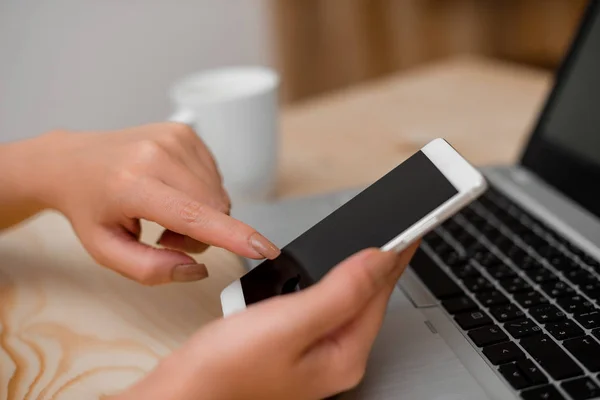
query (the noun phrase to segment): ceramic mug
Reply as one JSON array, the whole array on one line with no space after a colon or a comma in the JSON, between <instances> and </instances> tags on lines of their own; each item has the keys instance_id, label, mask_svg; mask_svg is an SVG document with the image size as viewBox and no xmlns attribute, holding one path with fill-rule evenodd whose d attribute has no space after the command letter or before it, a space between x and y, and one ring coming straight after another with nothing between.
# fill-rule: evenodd
<instances>
[{"instance_id":1,"label":"ceramic mug","mask_svg":"<svg viewBox=\"0 0 600 400\"><path fill-rule=\"evenodd\" d=\"M206 144L214 156L224 180L224 186L231 198L233 203L265 201L271 198L274 192L277 166L278 98L279 77L273 70L261 67L231 67L200 72L190 75L175 83L170 90L170 95L175 111L169 120L189 124Z\"/></svg>"}]
</instances>

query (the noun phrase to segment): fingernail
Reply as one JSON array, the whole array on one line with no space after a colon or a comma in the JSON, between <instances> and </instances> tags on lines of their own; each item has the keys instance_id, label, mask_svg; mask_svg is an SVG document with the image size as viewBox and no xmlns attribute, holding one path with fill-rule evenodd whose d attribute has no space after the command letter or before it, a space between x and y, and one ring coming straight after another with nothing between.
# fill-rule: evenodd
<instances>
[{"instance_id":1,"label":"fingernail","mask_svg":"<svg viewBox=\"0 0 600 400\"><path fill-rule=\"evenodd\" d=\"M196 281L201 280L208 277L208 271L205 264L195 263L191 264L184 264L175 266L172 271L172 281L177 282L185 282Z\"/></svg>"},{"instance_id":2,"label":"fingernail","mask_svg":"<svg viewBox=\"0 0 600 400\"><path fill-rule=\"evenodd\" d=\"M250 236L249 241L250 244L255 251L262 256L268 259L272 259L277 257L280 253L278 247L258 232L255 232Z\"/></svg>"}]
</instances>

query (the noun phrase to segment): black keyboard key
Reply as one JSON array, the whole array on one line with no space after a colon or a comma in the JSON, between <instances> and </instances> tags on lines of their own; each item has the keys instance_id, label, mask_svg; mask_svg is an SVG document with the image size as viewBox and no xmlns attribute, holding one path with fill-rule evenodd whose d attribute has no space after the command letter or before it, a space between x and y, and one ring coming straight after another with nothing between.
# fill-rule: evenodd
<instances>
[{"instance_id":1,"label":"black keyboard key","mask_svg":"<svg viewBox=\"0 0 600 400\"><path fill-rule=\"evenodd\" d=\"M465 230L463 230L451 236L465 249L477 243L478 243L478 241L472 234Z\"/></svg>"},{"instance_id":2,"label":"black keyboard key","mask_svg":"<svg viewBox=\"0 0 600 400\"><path fill-rule=\"evenodd\" d=\"M521 339L520 344L534 359L538 364L556 380L560 380L581 375L583 372L579 366L547 335L537 335Z\"/></svg>"},{"instance_id":3,"label":"black keyboard key","mask_svg":"<svg viewBox=\"0 0 600 400\"><path fill-rule=\"evenodd\" d=\"M517 245L514 245L508 249L505 254L514 262L517 263L519 262L529 255L524 249Z\"/></svg>"},{"instance_id":4,"label":"black keyboard key","mask_svg":"<svg viewBox=\"0 0 600 400\"><path fill-rule=\"evenodd\" d=\"M574 284L578 286L584 285L590 282L595 282L596 279L593 274L587 271L582 269L577 269L579 270L574 270L564 273L564 276Z\"/></svg>"},{"instance_id":5,"label":"black keyboard key","mask_svg":"<svg viewBox=\"0 0 600 400\"><path fill-rule=\"evenodd\" d=\"M479 293L493 290L494 287L485 277L481 276L476 278L464 278L463 282L466 288L470 291L474 293Z\"/></svg>"},{"instance_id":6,"label":"black keyboard key","mask_svg":"<svg viewBox=\"0 0 600 400\"><path fill-rule=\"evenodd\" d=\"M447 265L451 267L459 265L461 266L465 264L467 260L455 250L451 250L453 251L448 252L445 254L441 255L443 262Z\"/></svg>"},{"instance_id":7,"label":"black keyboard key","mask_svg":"<svg viewBox=\"0 0 600 400\"><path fill-rule=\"evenodd\" d=\"M514 298L521 306L527 309L542 304L548 303L548 300L537 291L528 291L530 292L515 294Z\"/></svg>"},{"instance_id":8,"label":"black keyboard key","mask_svg":"<svg viewBox=\"0 0 600 400\"><path fill-rule=\"evenodd\" d=\"M482 347L497 343L503 342L508 340L508 336L496 325L489 325L469 331L468 335L471 339L477 346Z\"/></svg>"},{"instance_id":9,"label":"black keyboard key","mask_svg":"<svg viewBox=\"0 0 600 400\"><path fill-rule=\"evenodd\" d=\"M456 321L463 330L468 330L486 325L492 324L492 320L484 311L478 310L474 310L472 311L458 314L454 317Z\"/></svg>"},{"instance_id":10,"label":"black keyboard key","mask_svg":"<svg viewBox=\"0 0 600 400\"><path fill-rule=\"evenodd\" d=\"M515 343L511 342L505 342L503 343L495 344L484 348L483 351L484 355L489 359L492 364L497 365L503 364L515 361L522 359L526 359L524 353L517 347Z\"/></svg>"},{"instance_id":11,"label":"black keyboard key","mask_svg":"<svg viewBox=\"0 0 600 400\"><path fill-rule=\"evenodd\" d=\"M550 259L556 256L558 256L562 255L562 252L552 245L550 244L545 244L534 249L539 255L546 259Z\"/></svg>"},{"instance_id":12,"label":"black keyboard key","mask_svg":"<svg viewBox=\"0 0 600 400\"><path fill-rule=\"evenodd\" d=\"M445 222L442 225L443 228L452 235L463 231L465 229L453 219L450 219Z\"/></svg>"},{"instance_id":13,"label":"black keyboard key","mask_svg":"<svg viewBox=\"0 0 600 400\"><path fill-rule=\"evenodd\" d=\"M504 238L500 238L494 242L494 245L504 254L510 258L509 254L517 254L519 250L523 250L516 244L515 244L513 240L505 236Z\"/></svg>"},{"instance_id":14,"label":"black keyboard key","mask_svg":"<svg viewBox=\"0 0 600 400\"><path fill-rule=\"evenodd\" d=\"M529 319L518 320L512 321L505 323L504 328L508 331L510 335L517 339L541 333L541 328Z\"/></svg>"},{"instance_id":15,"label":"black keyboard key","mask_svg":"<svg viewBox=\"0 0 600 400\"><path fill-rule=\"evenodd\" d=\"M540 268L538 269L531 269L526 271L526 275L534 282L540 284L559 280L558 279L557 276L551 271L546 268Z\"/></svg>"},{"instance_id":16,"label":"black keyboard key","mask_svg":"<svg viewBox=\"0 0 600 400\"><path fill-rule=\"evenodd\" d=\"M493 253L489 251L486 251L479 253L480 254L476 259L479 264L485 267L490 267L503 265L503 261L499 258Z\"/></svg>"},{"instance_id":17,"label":"black keyboard key","mask_svg":"<svg viewBox=\"0 0 600 400\"><path fill-rule=\"evenodd\" d=\"M512 278L516 276L516 272L512 269L506 265L502 264L498 265L489 267L486 268L487 272L494 278L498 280L510 278Z\"/></svg>"},{"instance_id":18,"label":"black keyboard key","mask_svg":"<svg viewBox=\"0 0 600 400\"><path fill-rule=\"evenodd\" d=\"M475 220L480 218L480 216L475 210L477 209L469 207L461 211L460 215L466 220L470 223Z\"/></svg>"},{"instance_id":19,"label":"black keyboard key","mask_svg":"<svg viewBox=\"0 0 600 400\"><path fill-rule=\"evenodd\" d=\"M600 327L600 311L591 311L591 312L579 314L580 315L575 315L575 319L586 329L592 329Z\"/></svg>"},{"instance_id":20,"label":"black keyboard key","mask_svg":"<svg viewBox=\"0 0 600 400\"><path fill-rule=\"evenodd\" d=\"M593 372L597 372L600 371L600 344L590 336L585 336L566 340L563 344L567 350L589 370Z\"/></svg>"},{"instance_id":21,"label":"black keyboard key","mask_svg":"<svg viewBox=\"0 0 600 400\"><path fill-rule=\"evenodd\" d=\"M532 317L538 322L543 324L558 321L566 318L565 313L557 308L556 306L549 304L544 305L540 305L532 308L529 311Z\"/></svg>"},{"instance_id":22,"label":"black keyboard key","mask_svg":"<svg viewBox=\"0 0 600 400\"><path fill-rule=\"evenodd\" d=\"M477 228L487 223L487 220L476 212L470 214L468 220L468 222Z\"/></svg>"},{"instance_id":23,"label":"black keyboard key","mask_svg":"<svg viewBox=\"0 0 600 400\"><path fill-rule=\"evenodd\" d=\"M500 240L505 240L506 238L498 228L492 230L485 236L488 241L493 245L495 243Z\"/></svg>"},{"instance_id":24,"label":"black keyboard key","mask_svg":"<svg viewBox=\"0 0 600 400\"><path fill-rule=\"evenodd\" d=\"M593 381L588 377L584 377L565 382L560 385L574 400L585 400L600 397L600 387Z\"/></svg>"},{"instance_id":25,"label":"black keyboard key","mask_svg":"<svg viewBox=\"0 0 600 400\"><path fill-rule=\"evenodd\" d=\"M529 246L533 248L537 248L546 244L546 241L542 238L536 234L530 231L529 232L519 235L519 238L525 243Z\"/></svg>"},{"instance_id":26,"label":"black keyboard key","mask_svg":"<svg viewBox=\"0 0 600 400\"><path fill-rule=\"evenodd\" d=\"M516 364L512 363L510 364L506 364L499 367L499 371L504 377L511 385L514 389L519 390L528 387L532 386L532 383L528 381L523 372L518 368Z\"/></svg>"},{"instance_id":27,"label":"black keyboard key","mask_svg":"<svg viewBox=\"0 0 600 400\"><path fill-rule=\"evenodd\" d=\"M509 300L500 292L496 290L491 290L493 291L478 293L476 296L479 301L484 307L488 307L505 304L509 303Z\"/></svg>"},{"instance_id":28,"label":"black keyboard key","mask_svg":"<svg viewBox=\"0 0 600 400\"><path fill-rule=\"evenodd\" d=\"M451 267L451 269L455 276L460 279L463 280L469 277L477 277L481 276L481 275L477 269L472 265L467 263L468 264L462 264Z\"/></svg>"},{"instance_id":29,"label":"black keyboard key","mask_svg":"<svg viewBox=\"0 0 600 400\"><path fill-rule=\"evenodd\" d=\"M542 371L530 360L526 359L527 360L520 360L516 362L517 367L522 371L524 375L528 380L530 382L534 385L538 385L547 383L548 379Z\"/></svg>"},{"instance_id":30,"label":"black keyboard key","mask_svg":"<svg viewBox=\"0 0 600 400\"><path fill-rule=\"evenodd\" d=\"M472 244L464 247L465 255L467 258L472 259L478 260L483 258L488 252L488 251L483 244L479 242L476 242Z\"/></svg>"},{"instance_id":31,"label":"black keyboard key","mask_svg":"<svg viewBox=\"0 0 600 400\"><path fill-rule=\"evenodd\" d=\"M561 254L554 257L547 261L558 270L564 273L570 271L581 268L579 264L571 258Z\"/></svg>"},{"instance_id":32,"label":"black keyboard key","mask_svg":"<svg viewBox=\"0 0 600 400\"><path fill-rule=\"evenodd\" d=\"M600 340L600 328L595 328L597 329L592 330L592 332L591 332L596 338Z\"/></svg>"},{"instance_id":33,"label":"black keyboard key","mask_svg":"<svg viewBox=\"0 0 600 400\"><path fill-rule=\"evenodd\" d=\"M522 260L517 261L513 261L516 266L520 269L524 271L541 268L544 266L540 262L531 256L530 255L526 255Z\"/></svg>"},{"instance_id":34,"label":"black keyboard key","mask_svg":"<svg viewBox=\"0 0 600 400\"><path fill-rule=\"evenodd\" d=\"M600 291L597 292L587 293L587 296L599 303L600 303Z\"/></svg>"},{"instance_id":35,"label":"black keyboard key","mask_svg":"<svg viewBox=\"0 0 600 400\"><path fill-rule=\"evenodd\" d=\"M548 324L545 327L552 336L556 339L561 341L567 339L583 336L585 332L573 321L566 320Z\"/></svg>"},{"instance_id":36,"label":"black keyboard key","mask_svg":"<svg viewBox=\"0 0 600 400\"><path fill-rule=\"evenodd\" d=\"M541 285L542 290L548 295L553 298L558 299L556 298L571 296L575 293L574 289L570 287L567 283L560 281L556 281L550 282Z\"/></svg>"},{"instance_id":37,"label":"black keyboard key","mask_svg":"<svg viewBox=\"0 0 600 400\"><path fill-rule=\"evenodd\" d=\"M430 258L428 254L421 249L418 249L411 261L410 266L436 298L443 299L458 296L463 294L462 289Z\"/></svg>"},{"instance_id":38,"label":"black keyboard key","mask_svg":"<svg viewBox=\"0 0 600 400\"><path fill-rule=\"evenodd\" d=\"M459 297L453 298L442 301L442 305L449 313L454 314L471 310L477 309L476 303L470 298L466 296L461 296Z\"/></svg>"},{"instance_id":39,"label":"black keyboard key","mask_svg":"<svg viewBox=\"0 0 600 400\"><path fill-rule=\"evenodd\" d=\"M492 315L500 322L505 322L522 318L524 316L524 312L515 305L513 304L509 304L503 305L493 307L489 310Z\"/></svg>"},{"instance_id":40,"label":"black keyboard key","mask_svg":"<svg viewBox=\"0 0 600 400\"><path fill-rule=\"evenodd\" d=\"M581 252L578 256L585 264L592 266L598 263L598 261L593 257L585 253Z\"/></svg>"},{"instance_id":41,"label":"black keyboard key","mask_svg":"<svg viewBox=\"0 0 600 400\"><path fill-rule=\"evenodd\" d=\"M451 245L442 238L440 236L440 240L432 243L431 247L436 254L441 255L445 255L451 253L449 252L457 251Z\"/></svg>"},{"instance_id":42,"label":"black keyboard key","mask_svg":"<svg viewBox=\"0 0 600 400\"><path fill-rule=\"evenodd\" d=\"M511 247L515 245L513 241L508 237L504 234L501 233L498 237L493 238L488 238L489 241L496 247L504 253L507 250Z\"/></svg>"},{"instance_id":43,"label":"black keyboard key","mask_svg":"<svg viewBox=\"0 0 600 400\"><path fill-rule=\"evenodd\" d=\"M506 279L499 281L506 291L510 293L515 293L527 291L532 290L532 287L525 281L519 277L514 278Z\"/></svg>"},{"instance_id":44,"label":"black keyboard key","mask_svg":"<svg viewBox=\"0 0 600 400\"><path fill-rule=\"evenodd\" d=\"M480 272L471 264L467 262L456 264L457 265L450 266L452 273L458 278L462 280L468 277L477 277L481 276Z\"/></svg>"},{"instance_id":45,"label":"black keyboard key","mask_svg":"<svg viewBox=\"0 0 600 400\"><path fill-rule=\"evenodd\" d=\"M527 252L520 247L516 246L510 249L507 253L507 257L519 268L525 270L530 269L534 264L541 265L537 261L530 256Z\"/></svg>"},{"instance_id":46,"label":"black keyboard key","mask_svg":"<svg viewBox=\"0 0 600 400\"><path fill-rule=\"evenodd\" d=\"M584 263L589 267L593 269L597 272L600 272L600 262L599 262L595 260L593 261L585 261Z\"/></svg>"},{"instance_id":47,"label":"black keyboard key","mask_svg":"<svg viewBox=\"0 0 600 400\"><path fill-rule=\"evenodd\" d=\"M595 309L594 305L581 296L577 295L574 296L561 298L556 301L567 313L575 314L577 315L590 312Z\"/></svg>"},{"instance_id":48,"label":"black keyboard key","mask_svg":"<svg viewBox=\"0 0 600 400\"><path fill-rule=\"evenodd\" d=\"M440 235L435 231L437 230L433 230L426 234L423 238L423 242L425 242L429 244L429 245L433 245L438 243L443 240Z\"/></svg>"},{"instance_id":49,"label":"black keyboard key","mask_svg":"<svg viewBox=\"0 0 600 400\"><path fill-rule=\"evenodd\" d=\"M477 227L477 228L484 236L489 237L493 235L497 230L496 226L488 222L484 223Z\"/></svg>"},{"instance_id":50,"label":"black keyboard key","mask_svg":"<svg viewBox=\"0 0 600 400\"><path fill-rule=\"evenodd\" d=\"M551 385L545 385L543 386L523 391L521 395L524 400L563 400L565 399L555 387Z\"/></svg>"},{"instance_id":51,"label":"black keyboard key","mask_svg":"<svg viewBox=\"0 0 600 400\"><path fill-rule=\"evenodd\" d=\"M590 295L591 295L597 292L600 292L600 282L596 281L592 281L594 282L589 282L580 286L580 288L585 294Z\"/></svg>"}]
</instances>

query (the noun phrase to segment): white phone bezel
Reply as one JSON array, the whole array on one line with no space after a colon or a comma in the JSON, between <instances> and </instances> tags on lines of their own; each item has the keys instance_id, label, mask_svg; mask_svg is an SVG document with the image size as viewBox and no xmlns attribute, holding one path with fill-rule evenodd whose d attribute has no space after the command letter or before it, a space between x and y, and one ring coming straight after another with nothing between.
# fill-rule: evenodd
<instances>
[{"instance_id":1,"label":"white phone bezel","mask_svg":"<svg viewBox=\"0 0 600 400\"><path fill-rule=\"evenodd\" d=\"M453 215L485 191L487 187L486 181L482 174L465 160L458 152L443 139L435 139L420 149L458 191L458 193L380 248L384 251L394 251L399 252L405 249L418 238L423 236ZM221 300L223 315L226 316L245 309L246 305L240 279L238 279L225 288L221 293Z\"/></svg>"},{"instance_id":2,"label":"white phone bezel","mask_svg":"<svg viewBox=\"0 0 600 400\"><path fill-rule=\"evenodd\" d=\"M428 214L383 246L381 250L388 251L392 250L399 252L405 249L418 238L423 236L453 215L485 191L487 187L486 181L482 174L462 157L458 152L443 139L435 139L424 146L421 150L453 186L457 189L458 193Z\"/></svg>"}]
</instances>

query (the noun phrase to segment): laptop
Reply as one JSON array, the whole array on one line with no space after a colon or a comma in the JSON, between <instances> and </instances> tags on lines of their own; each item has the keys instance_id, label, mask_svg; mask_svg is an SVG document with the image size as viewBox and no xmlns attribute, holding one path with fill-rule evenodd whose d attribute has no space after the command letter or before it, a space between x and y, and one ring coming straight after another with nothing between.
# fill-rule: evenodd
<instances>
[{"instance_id":1,"label":"laptop","mask_svg":"<svg viewBox=\"0 0 600 400\"><path fill-rule=\"evenodd\" d=\"M491 187L486 194L425 238L391 298L383 326L376 340L363 381L357 388L341 397L353 399L546 399L600 399L600 3L592 0L585 12L574 40L556 76L555 83L518 164L481 168ZM245 205L234 210L234 215L258 228L280 246L285 245L358 193L362 188L266 204ZM249 269L257 263L246 260Z\"/></svg>"}]
</instances>

